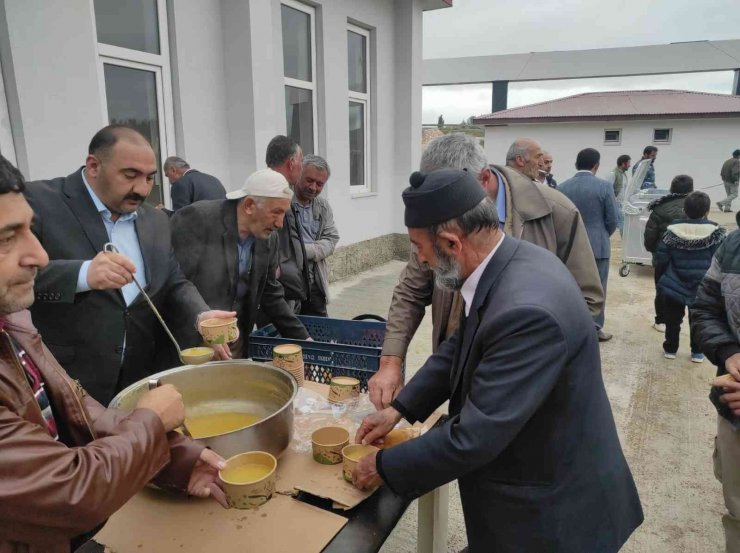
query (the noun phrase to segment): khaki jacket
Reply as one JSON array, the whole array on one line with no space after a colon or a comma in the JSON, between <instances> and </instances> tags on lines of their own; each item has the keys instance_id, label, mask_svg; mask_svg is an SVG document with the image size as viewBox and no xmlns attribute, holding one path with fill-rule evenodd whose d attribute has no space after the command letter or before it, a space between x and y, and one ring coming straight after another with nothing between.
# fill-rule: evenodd
<instances>
[{"instance_id":1,"label":"khaki jacket","mask_svg":"<svg viewBox=\"0 0 740 553\"><path fill-rule=\"evenodd\" d=\"M173 432L166 434L158 417L149 409L138 409L128 413L105 408L87 395L77 382L69 378L44 345L26 310L7 317L4 330L0 330L0 553L69 553L71 539L98 526L154 478L161 487L185 491L191 471L203 447ZM42 375L59 431L60 441L54 441L47 432L43 417L20 364L11 347L10 334L36 363Z\"/></svg>"},{"instance_id":2,"label":"khaki jacket","mask_svg":"<svg viewBox=\"0 0 740 553\"><path fill-rule=\"evenodd\" d=\"M504 230L507 235L533 243L551 251L563 261L577 282L591 314L596 316L603 308L604 296L590 243L580 214L572 202L561 193L544 185L538 185L517 171L507 167L494 166L504 177L506 189L507 216ZM387 323L382 355L392 355L404 358L410 341L422 320L427 305L432 304L433 334L433 350L457 329L463 302L459 293L441 289L435 286L431 269L422 266L413 254L400 277L399 283L394 290Z\"/></svg>"}]
</instances>

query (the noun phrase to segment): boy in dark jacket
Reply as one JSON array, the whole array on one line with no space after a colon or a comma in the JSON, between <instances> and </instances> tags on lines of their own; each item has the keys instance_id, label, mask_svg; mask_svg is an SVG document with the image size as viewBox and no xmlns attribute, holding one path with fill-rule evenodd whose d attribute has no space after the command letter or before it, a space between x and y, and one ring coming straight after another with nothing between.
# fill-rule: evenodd
<instances>
[{"instance_id":1,"label":"boy in dark jacket","mask_svg":"<svg viewBox=\"0 0 740 553\"><path fill-rule=\"evenodd\" d=\"M661 299L665 323L664 358L675 359L679 344L679 334L684 315L685 307L690 307L694 301L698 287L711 264L712 257L726 235L725 229L706 219L711 204L709 196L702 192L697 191L689 194L682 203L686 217L673 222L667 229L658 247L656 257L656 270L662 274L658 283L658 293ZM704 357L695 341L693 332L690 332L691 360L697 363L703 362ZM691 314L688 323L691 324Z\"/></svg>"},{"instance_id":2,"label":"boy in dark jacket","mask_svg":"<svg viewBox=\"0 0 740 553\"><path fill-rule=\"evenodd\" d=\"M669 194L659 198L648 205L648 209L651 213L645 227L643 238L645 249L653 254L654 278L656 293L654 302L655 316L653 327L656 331L665 332L665 323L661 300L658 290L658 283L662 274L657 265L656 258L658 246L667 228L672 222L685 216L683 210L683 202L687 195L693 191L693 178L687 175L678 175L672 179Z\"/></svg>"}]
</instances>

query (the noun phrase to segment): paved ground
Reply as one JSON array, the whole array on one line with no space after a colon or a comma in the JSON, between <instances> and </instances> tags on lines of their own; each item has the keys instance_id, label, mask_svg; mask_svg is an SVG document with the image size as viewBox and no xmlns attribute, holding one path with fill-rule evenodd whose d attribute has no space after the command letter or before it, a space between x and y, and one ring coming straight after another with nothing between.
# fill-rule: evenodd
<instances>
[{"instance_id":1,"label":"paved ground","mask_svg":"<svg viewBox=\"0 0 740 553\"><path fill-rule=\"evenodd\" d=\"M698 365L689 361L688 328L683 327L678 358L670 362L662 357L662 335L651 328L653 291L652 269L633 265L630 273L625 279L618 276L621 258L621 240L617 235L613 240L612 261L607 301L606 328L614 334L614 339L602 345L603 373L625 454L631 467L641 496L646 519L622 551L629 553L710 553L724 550L720 517L723 510L721 487L713 477L711 457L716 418L707 396L715 368L707 362ZM386 314L394 286L404 263L393 262L332 285L334 300L329 309L331 317L347 318L363 313ZM407 553L415 551L416 509L414 503L383 547L382 553ZM428 312L412 344L407 365L408 379L430 354L431 316ZM453 485L450 500L449 551L455 552L465 545L465 534L457 489ZM734 217L727 214L712 213L712 218L734 229Z\"/></svg>"}]
</instances>

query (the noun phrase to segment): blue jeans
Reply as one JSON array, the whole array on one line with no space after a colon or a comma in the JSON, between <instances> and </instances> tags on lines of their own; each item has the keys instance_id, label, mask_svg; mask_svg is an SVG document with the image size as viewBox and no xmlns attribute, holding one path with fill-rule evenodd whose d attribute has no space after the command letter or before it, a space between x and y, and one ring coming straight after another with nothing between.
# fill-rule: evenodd
<instances>
[{"instance_id":1,"label":"blue jeans","mask_svg":"<svg viewBox=\"0 0 740 553\"><path fill-rule=\"evenodd\" d=\"M605 316L605 312L609 266L610 258L602 258L600 259L595 259L600 279L604 294L604 306L599 314L594 317L594 320L598 329L600 329L604 326Z\"/></svg>"}]
</instances>

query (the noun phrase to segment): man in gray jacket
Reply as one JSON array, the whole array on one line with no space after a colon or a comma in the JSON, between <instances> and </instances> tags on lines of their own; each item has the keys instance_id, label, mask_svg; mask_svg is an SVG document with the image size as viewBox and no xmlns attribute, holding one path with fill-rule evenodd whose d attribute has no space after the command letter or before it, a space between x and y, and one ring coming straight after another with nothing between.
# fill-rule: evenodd
<instances>
[{"instance_id":1,"label":"man in gray jacket","mask_svg":"<svg viewBox=\"0 0 740 553\"><path fill-rule=\"evenodd\" d=\"M172 245L183 271L210 305L225 306L236 312L239 320L240 340L232 347L233 357L246 357L248 353L248 340L256 320L257 308L261 307L283 336L302 340L308 338L308 333L286 302L281 284L276 279L278 256L278 229L282 227L293 194L284 177L275 171L266 169L250 175L242 189L228 193L226 200L201 201L181 209L172 218Z\"/></svg>"},{"instance_id":2,"label":"man in gray jacket","mask_svg":"<svg viewBox=\"0 0 740 553\"><path fill-rule=\"evenodd\" d=\"M324 317L328 316L326 306L329 300L328 287L328 272L326 260L334 251L336 245L340 238L334 223L333 213L328 201L321 193L330 176L330 167L323 157L312 155L306 155L303 160L303 170L300 178L293 188L294 192L292 207L296 226L304 244L306 269L308 275L309 287L308 298L300 303L300 314Z\"/></svg>"},{"instance_id":3,"label":"man in gray jacket","mask_svg":"<svg viewBox=\"0 0 740 553\"><path fill-rule=\"evenodd\" d=\"M503 230L507 235L533 243L554 253L564 263L575 279L592 315L599 314L603 305L603 293L587 234L579 213L571 201L557 191L534 183L541 151L537 143L528 139L519 139L513 143L507 155L507 167L489 165L482 149L474 138L458 133L437 138L429 144L422 157L420 168L424 173L445 168L465 169L475 176L491 198L495 200ZM403 386L401 364L411 340L425 314L425 307L431 303L433 323L433 350L454 333L462 310L460 294L436 287L432 271L422 265L413 254L394 291L389 313L379 370L369 382L370 399L377 408L387 406Z\"/></svg>"}]
</instances>

